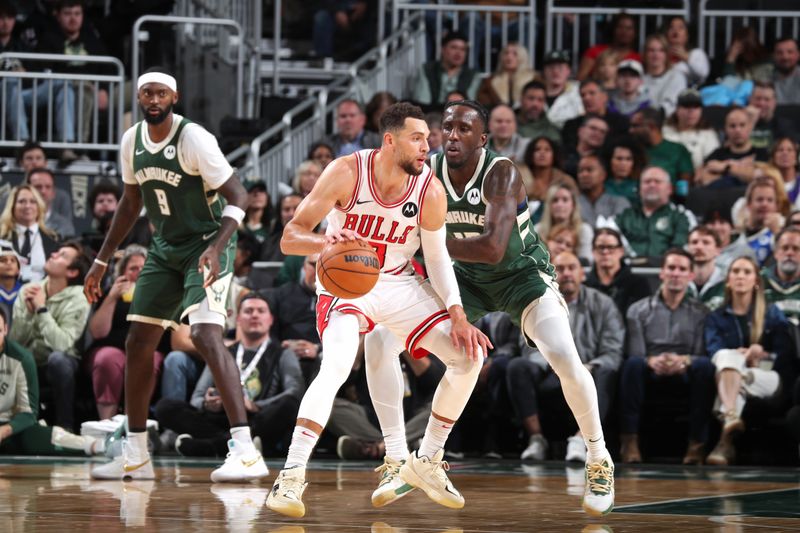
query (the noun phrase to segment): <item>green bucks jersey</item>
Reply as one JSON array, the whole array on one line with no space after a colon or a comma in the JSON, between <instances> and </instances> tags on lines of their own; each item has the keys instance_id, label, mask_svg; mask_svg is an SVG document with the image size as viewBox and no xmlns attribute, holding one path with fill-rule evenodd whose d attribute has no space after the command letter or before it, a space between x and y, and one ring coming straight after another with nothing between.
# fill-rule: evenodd
<instances>
[{"instance_id":1,"label":"green bucks jersey","mask_svg":"<svg viewBox=\"0 0 800 533\"><path fill-rule=\"evenodd\" d=\"M187 239L200 238L208 241L219 228L224 201L215 191L220 181L219 176L228 177L232 174L216 163L221 154L218 147L210 134L197 125L178 115L173 115L173 126L167 138L156 144L146 140L147 122L140 122L133 127L132 157L133 177L140 188L149 221L155 226L157 236L172 245L184 244ZM219 169L219 175L210 179L201 175L199 170L205 168ZM191 149L182 146L191 132ZM194 166L190 166L183 158L194 158ZM123 151L130 142L123 139ZM130 179L123 174L126 183L131 183ZM209 165L207 161L213 161L217 166Z\"/></svg>"},{"instance_id":2,"label":"green bucks jersey","mask_svg":"<svg viewBox=\"0 0 800 533\"><path fill-rule=\"evenodd\" d=\"M483 148L475 173L468 182L461 196L457 195L449 176L446 160L443 154L434 155L430 164L437 177L443 182L447 196L446 230L449 237L462 238L476 237L483 233L487 201L483 192L484 181L486 176L498 161L510 160ZM518 205L515 226L512 231L504 256L498 264L490 264L455 261L455 269L459 276L464 276L469 279L486 282L508 278L509 274L521 271L538 270L552 276L554 271L549 261L549 254L530 222L527 200Z\"/></svg>"}]
</instances>

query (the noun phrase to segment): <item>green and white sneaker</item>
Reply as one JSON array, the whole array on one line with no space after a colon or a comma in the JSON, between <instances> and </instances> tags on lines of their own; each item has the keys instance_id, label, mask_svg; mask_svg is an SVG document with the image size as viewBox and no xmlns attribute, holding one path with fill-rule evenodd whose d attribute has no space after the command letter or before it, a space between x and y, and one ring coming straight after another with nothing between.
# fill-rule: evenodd
<instances>
[{"instance_id":1,"label":"green and white sneaker","mask_svg":"<svg viewBox=\"0 0 800 533\"><path fill-rule=\"evenodd\" d=\"M267 498L266 505L269 509L289 517L300 518L305 515L305 507L302 501L303 494L308 484L305 480L305 468L301 467L295 467L281 470L275 481L272 489Z\"/></svg>"},{"instance_id":2,"label":"green and white sneaker","mask_svg":"<svg viewBox=\"0 0 800 533\"><path fill-rule=\"evenodd\" d=\"M400 476L400 469L406 460L397 461L385 456L383 464L374 470L380 474L379 484L372 495L372 505L377 508L387 505L405 496L415 489L414 487L404 482Z\"/></svg>"},{"instance_id":3,"label":"green and white sneaker","mask_svg":"<svg viewBox=\"0 0 800 533\"><path fill-rule=\"evenodd\" d=\"M584 491L583 504L583 510L591 516L598 517L603 516L611 512L614 506L614 464L610 456L607 456L600 461L586 464L586 486Z\"/></svg>"},{"instance_id":4,"label":"green and white sneaker","mask_svg":"<svg viewBox=\"0 0 800 533\"><path fill-rule=\"evenodd\" d=\"M444 450L440 449L431 459L426 456L420 457L413 451L400 469L400 477L407 483L424 491L430 499L443 506L455 509L462 509L465 504L465 499L448 478L446 473L449 469L449 464L443 460Z\"/></svg>"}]
</instances>

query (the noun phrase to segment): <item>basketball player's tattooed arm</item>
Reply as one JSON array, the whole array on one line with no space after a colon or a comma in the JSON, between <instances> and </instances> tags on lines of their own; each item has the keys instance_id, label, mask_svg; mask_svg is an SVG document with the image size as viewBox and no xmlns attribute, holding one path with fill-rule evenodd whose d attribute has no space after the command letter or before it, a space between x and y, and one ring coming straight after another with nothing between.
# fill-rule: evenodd
<instances>
[{"instance_id":1,"label":"basketball player's tattooed arm","mask_svg":"<svg viewBox=\"0 0 800 533\"><path fill-rule=\"evenodd\" d=\"M97 260L107 264L119 245L129 232L137 219L141 210L143 202L139 186L126 183L109 229L100 251L97 255ZM100 284L107 267L97 262L93 262L91 267L85 278L84 293L89 303L95 303L102 295Z\"/></svg>"},{"instance_id":2,"label":"basketball player's tattooed arm","mask_svg":"<svg viewBox=\"0 0 800 533\"><path fill-rule=\"evenodd\" d=\"M447 247L452 259L472 263L496 264L501 261L506 251L513 227L516 223L517 207L524 197L520 175L512 163L500 160L491 170L484 180L483 193L487 202L483 230L479 236L447 239Z\"/></svg>"},{"instance_id":3,"label":"basketball player's tattooed arm","mask_svg":"<svg viewBox=\"0 0 800 533\"><path fill-rule=\"evenodd\" d=\"M325 169L311 191L298 206L293 217L285 226L281 240L281 249L284 254L306 256L320 253L326 244L339 241L364 239L352 230L340 230L328 236L313 232L315 228L335 206L344 207L350 202L357 179L356 158L352 155L339 158L331 162Z\"/></svg>"},{"instance_id":4,"label":"basketball player's tattooed arm","mask_svg":"<svg viewBox=\"0 0 800 533\"><path fill-rule=\"evenodd\" d=\"M216 281L221 269L219 257L227 244L238 227L238 222L230 216L222 216L221 223L214 240L201 255L198 262L198 269L202 274L204 266L209 269L203 284L204 288L208 287ZM232 205L246 211L249 201L248 194L242 185L237 175L234 173L216 190L226 201L228 205Z\"/></svg>"}]
</instances>

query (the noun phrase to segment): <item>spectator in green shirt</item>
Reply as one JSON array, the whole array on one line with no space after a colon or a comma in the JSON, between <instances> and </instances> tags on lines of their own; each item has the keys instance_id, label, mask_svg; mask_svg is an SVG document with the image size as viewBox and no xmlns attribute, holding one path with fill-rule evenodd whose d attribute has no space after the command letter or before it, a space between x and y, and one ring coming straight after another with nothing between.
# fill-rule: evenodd
<instances>
[{"instance_id":1,"label":"spectator in green shirt","mask_svg":"<svg viewBox=\"0 0 800 533\"><path fill-rule=\"evenodd\" d=\"M662 168L668 172L672 183L676 190L676 196L683 197L688 194L688 187L694 171L691 155L685 146L664 139L662 133L664 118L659 110L649 108L635 112L630 121L630 134L645 146L650 165Z\"/></svg>"}]
</instances>

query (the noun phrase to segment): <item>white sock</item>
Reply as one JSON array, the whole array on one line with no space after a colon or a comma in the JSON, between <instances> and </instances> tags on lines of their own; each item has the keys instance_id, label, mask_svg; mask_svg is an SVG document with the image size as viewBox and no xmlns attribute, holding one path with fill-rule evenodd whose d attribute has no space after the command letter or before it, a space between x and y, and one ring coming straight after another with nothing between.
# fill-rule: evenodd
<instances>
[{"instance_id":1,"label":"white sock","mask_svg":"<svg viewBox=\"0 0 800 533\"><path fill-rule=\"evenodd\" d=\"M385 455L391 459L397 461L401 461L407 459L409 452L406 440L405 426L396 427L385 428L383 432L385 447Z\"/></svg>"},{"instance_id":2,"label":"white sock","mask_svg":"<svg viewBox=\"0 0 800 533\"><path fill-rule=\"evenodd\" d=\"M436 418L432 414L430 418L418 452L416 457L421 457L425 456L432 459L436 453L443 448L446 441L452 429L453 424L442 421Z\"/></svg>"},{"instance_id":3,"label":"white sock","mask_svg":"<svg viewBox=\"0 0 800 533\"><path fill-rule=\"evenodd\" d=\"M598 434L583 438L587 448L587 462L598 462L609 456L606 446L602 432Z\"/></svg>"},{"instance_id":4,"label":"white sock","mask_svg":"<svg viewBox=\"0 0 800 533\"><path fill-rule=\"evenodd\" d=\"M149 459L148 440L148 436L146 431L142 432L129 432L127 435L127 449L128 455L127 459L132 463L137 464L145 461Z\"/></svg>"},{"instance_id":5,"label":"white sock","mask_svg":"<svg viewBox=\"0 0 800 533\"><path fill-rule=\"evenodd\" d=\"M313 450L320 436L308 428L301 426L295 426L287 458L284 469L299 467L305 468Z\"/></svg>"},{"instance_id":6,"label":"white sock","mask_svg":"<svg viewBox=\"0 0 800 533\"><path fill-rule=\"evenodd\" d=\"M238 426L230 429L230 433L233 440L240 444L252 446L253 444L251 434L251 430L249 426Z\"/></svg>"}]
</instances>

